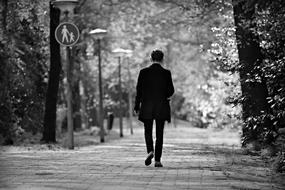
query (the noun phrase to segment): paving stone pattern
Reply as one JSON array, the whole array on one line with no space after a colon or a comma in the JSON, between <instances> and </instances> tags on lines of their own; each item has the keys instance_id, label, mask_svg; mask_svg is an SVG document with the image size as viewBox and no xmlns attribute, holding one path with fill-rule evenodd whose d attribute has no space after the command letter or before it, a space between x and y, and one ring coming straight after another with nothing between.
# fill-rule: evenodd
<instances>
[{"instance_id":1,"label":"paving stone pattern","mask_svg":"<svg viewBox=\"0 0 285 190\"><path fill-rule=\"evenodd\" d=\"M235 189L244 190L262 189L266 190L273 189L282 189L281 186L273 181L268 168L261 167L263 161L236 154L235 151L239 143L238 136L210 137L204 130L187 127L177 127L167 126L165 132L164 147L162 161L164 168L156 168L152 165L148 167L144 166L144 161L146 154L142 128L136 128L133 135L127 135L123 138L114 140L103 144L83 147L75 150L40 150L6 151L1 153L0 158L0 189L19 189L28 190L41 189L45 190L56 189L92 190L93 189L103 190L107 189L116 190L144 190L149 189L174 190L178 189L225 190ZM246 163L253 163L248 165L240 164L244 158ZM252 162L247 162L250 158Z\"/></svg>"}]
</instances>

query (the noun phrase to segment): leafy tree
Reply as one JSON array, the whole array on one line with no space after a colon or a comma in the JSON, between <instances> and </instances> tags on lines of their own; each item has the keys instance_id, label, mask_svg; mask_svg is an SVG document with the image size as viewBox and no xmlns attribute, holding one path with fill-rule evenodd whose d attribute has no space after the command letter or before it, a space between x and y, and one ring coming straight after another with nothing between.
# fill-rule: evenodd
<instances>
[{"instance_id":1,"label":"leafy tree","mask_svg":"<svg viewBox=\"0 0 285 190\"><path fill-rule=\"evenodd\" d=\"M166 54L166 66L172 70L178 99L182 99L184 103L174 100L173 102L180 102L180 106L173 105L176 115L182 118L192 119L193 112L202 112L205 118L212 112L216 112L220 106L225 106L225 102L226 94L221 103L216 102L212 105L211 95L216 93L213 91L208 91L210 81L215 74L213 70L219 71L209 63L210 56L207 50L215 39L210 28L214 26L217 19L213 19L222 5L220 1L214 5L201 7L201 4L191 4L185 1L150 1L140 2L129 0L115 3L105 2L97 3L96 6L101 8L101 13L97 15L95 11L84 11L89 12L83 20L88 20L89 17L96 18L100 17L101 23L94 23L95 26L99 24L99 27L106 26L108 30L108 43L105 48L105 57L103 69L106 97L105 105L109 105L109 109L118 110L118 85L117 70L118 67L117 58L109 52L116 47L130 48L134 50L134 56L130 59L131 71L133 80L136 80L139 68L149 65L149 53L155 48L160 48L164 50ZM128 93L128 80L126 64L123 58L123 68L122 73L124 94ZM127 96L124 96L124 110L127 110ZM93 5L87 3L86 10L95 9ZM215 86L214 88L228 89L227 86L221 83L220 87ZM101 14L109 15L108 18L101 18ZM204 18L202 12L206 9L208 10ZM231 106L227 105L227 109L230 110ZM229 9L229 4L225 10ZM197 115L197 120L201 117ZM214 7L214 11L210 11Z\"/></svg>"},{"instance_id":2,"label":"leafy tree","mask_svg":"<svg viewBox=\"0 0 285 190\"><path fill-rule=\"evenodd\" d=\"M45 80L47 53L47 34L45 24L45 14L42 14L46 5L46 1L27 1L23 2L9 1L3 1L2 13L3 17L1 28L2 33L1 38L1 57L3 65L1 63L1 73L3 73L3 80L1 80L1 84L3 91L1 94L1 111L4 111L3 118L1 115L1 131L11 144L16 139L15 136L16 135L23 131L35 133L41 130L42 123L41 121L43 114L43 105L45 86Z\"/></svg>"},{"instance_id":3,"label":"leafy tree","mask_svg":"<svg viewBox=\"0 0 285 190\"><path fill-rule=\"evenodd\" d=\"M255 141L259 140L261 135L264 128L268 128L270 124L268 120L260 121L256 122L256 118L260 116L264 113L270 114L270 107L267 101L268 93L266 84L266 80L262 71L260 68L263 58L261 50L259 38L254 32L256 28L256 24L252 21L254 18L254 13L255 11L254 6L246 7L248 2L244 1L233 1L234 5L234 15L236 27L237 44L239 55L239 59L240 65L239 70L242 94L243 96L242 102L243 110L243 119L246 123L246 127L243 127L243 131L244 143L248 141Z\"/></svg>"},{"instance_id":4,"label":"leafy tree","mask_svg":"<svg viewBox=\"0 0 285 190\"><path fill-rule=\"evenodd\" d=\"M280 146L284 141L280 135L279 130L280 128L284 128L285 124L284 119L284 94L284 47L284 12L285 10L283 1L270 1L259 5L259 8L255 15L255 22L257 26L255 32L259 37L261 49L262 49L263 59L261 66L261 69L265 76L267 82L268 94L267 100L271 108L271 112L265 116L270 118L272 122L271 126L263 129L265 134L263 140L264 144L275 145L277 149L281 150L283 146ZM262 120L262 118L258 118L258 120Z\"/></svg>"}]
</instances>

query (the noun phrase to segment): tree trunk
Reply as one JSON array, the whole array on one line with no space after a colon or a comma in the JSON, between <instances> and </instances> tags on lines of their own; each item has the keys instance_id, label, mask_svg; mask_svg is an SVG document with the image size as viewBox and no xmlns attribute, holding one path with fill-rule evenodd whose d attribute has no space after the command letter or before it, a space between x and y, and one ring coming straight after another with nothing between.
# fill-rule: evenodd
<instances>
[{"instance_id":1,"label":"tree trunk","mask_svg":"<svg viewBox=\"0 0 285 190\"><path fill-rule=\"evenodd\" d=\"M262 62L263 56L259 45L259 41L258 37L254 32L255 26L252 22L254 17L254 7L251 9L245 6L246 1L233 0L234 10L234 17L236 29L236 35L238 52L239 56L240 66L239 70L241 86L242 94L244 98L242 102L243 114L243 119L245 123L252 117L260 116L262 112L267 113L271 110L266 99L268 96L268 92L265 80L262 73L257 68ZM259 132L263 130L264 124L253 126L256 124L251 124L243 127L243 136L247 138L251 141L257 141ZM257 74L261 79L260 81L255 81L255 76L253 76ZM247 144L247 141L243 142Z\"/></svg>"},{"instance_id":2,"label":"tree trunk","mask_svg":"<svg viewBox=\"0 0 285 190\"><path fill-rule=\"evenodd\" d=\"M44 121L44 125L42 141L46 142L47 143L52 142L56 142L56 117L57 101L58 93L60 78L60 74L62 66L61 65L60 46L57 42L54 35L56 27L57 27L60 21L60 10L57 9L53 7L53 6L50 1L50 65L48 85L46 95L45 110Z\"/></svg>"}]
</instances>

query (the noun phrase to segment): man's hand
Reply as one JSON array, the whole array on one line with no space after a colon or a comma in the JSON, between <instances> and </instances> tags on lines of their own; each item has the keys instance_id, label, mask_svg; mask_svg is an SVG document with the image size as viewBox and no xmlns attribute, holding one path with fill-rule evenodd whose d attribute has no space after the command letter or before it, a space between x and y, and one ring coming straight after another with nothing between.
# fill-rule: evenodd
<instances>
[{"instance_id":1,"label":"man's hand","mask_svg":"<svg viewBox=\"0 0 285 190\"><path fill-rule=\"evenodd\" d=\"M137 115L139 114L139 108L140 107L136 106L134 108L134 114Z\"/></svg>"},{"instance_id":2,"label":"man's hand","mask_svg":"<svg viewBox=\"0 0 285 190\"><path fill-rule=\"evenodd\" d=\"M139 111L138 110L134 110L134 114L136 117L139 113Z\"/></svg>"}]
</instances>

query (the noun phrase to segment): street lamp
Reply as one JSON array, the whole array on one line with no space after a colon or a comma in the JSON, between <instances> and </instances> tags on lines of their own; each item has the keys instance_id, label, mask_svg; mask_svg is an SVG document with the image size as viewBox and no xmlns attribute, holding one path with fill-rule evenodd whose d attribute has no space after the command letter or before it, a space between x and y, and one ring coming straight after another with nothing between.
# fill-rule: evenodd
<instances>
[{"instance_id":1,"label":"street lamp","mask_svg":"<svg viewBox=\"0 0 285 190\"><path fill-rule=\"evenodd\" d=\"M68 135L68 148L70 149L74 149L74 142L73 129L74 131L73 123L73 119L72 100L72 94L71 87L72 73L71 68L72 70L72 64L71 47L66 46L66 54L67 58L66 64L66 68L67 88L67 115ZM78 3L78 0L57 0L53 1L53 3L54 6L60 9L61 13L64 13L66 17L67 21L68 19L68 13L73 13L74 8L75 8Z\"/></svg>"},{"instance_id":2,"label":"street lamp","mask_svg":"<svg viewBox=\"0 0 285 190\"><path fill-rule=\"evenodd\" d=\"M99 91L99 116L100 138L100 142L104 142L104 123L103 125L104 120L103 115L104 117L103 108L103 99L102 82L101 64L101 39L105 37L107 33L107 30L102 29L98 28L89 32L90 36L91 34L96 41L97 39L98 47L98 69Z\"/></svg>"},{"instance_id":3,"label":"street lamp","mask_svg":"<svg viewBox=\"0 0 285 190\"><path fill-rule=\"evenodd\" d=\"M133 90L132 85L132 81L130 69L130 63L129 58L132 56L133 52L134 51L130 50L127 53L127 61L128 77L128 84L129 88L128 95L129 111L129 123L130 133L133 134L133 128L132 124L133 118L133 113L132 98Z\"/></svg>"},{"instance_id":4,"label":"street lamp","mask_svg":"<svg viewBox=\"0 0 285 190\"><path fill-rule=\"evenodd\" d=\"M53 0L53 5L60 9L62 13L68 12L66 13L72 13L74 9L78 4L79 3L78 0L55 0L54 2Z\"/></svg>"},{"instance_id":5,"label":"street lamp","mask_svg":"<svg viewBox=\"0 0 285 190\"><path fill-rule=\"evenodd\" d=\"M118 57L118 66L119 84L119 119L120 133L120 137L123 137L123 129L122 108L122 95L121 78L121 57L127 55L131 55L132 51L127 49L118 48L114 50L113 49L113 53L115 53ZM130 111L130 120L130 124L131 134L133 133L131 121L132 111ZM129 110L133 109L131 108L129 108ZM130 94L129 94L129 98L130 98ZM130 93L130 91L128 92ZM129 101L130 104L130 100ZM130 106L132 105L128 105Z\"/></svg>"}]
</instances>

